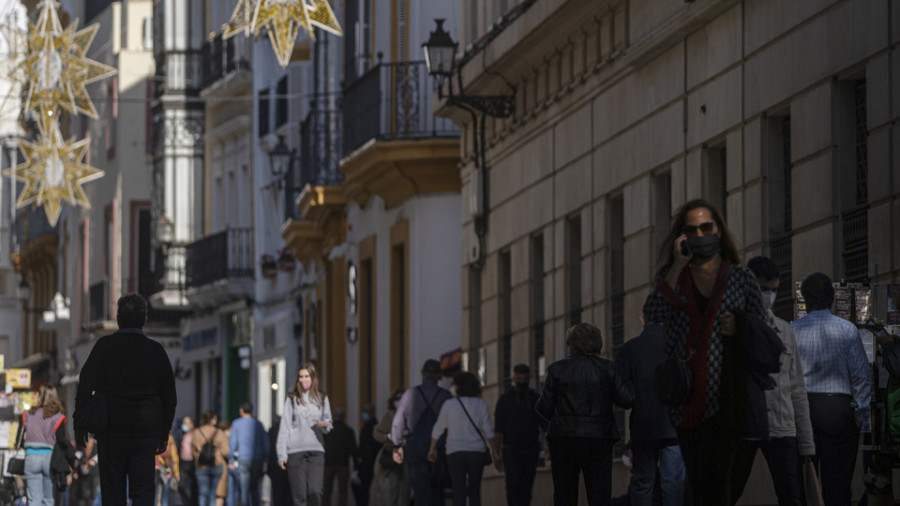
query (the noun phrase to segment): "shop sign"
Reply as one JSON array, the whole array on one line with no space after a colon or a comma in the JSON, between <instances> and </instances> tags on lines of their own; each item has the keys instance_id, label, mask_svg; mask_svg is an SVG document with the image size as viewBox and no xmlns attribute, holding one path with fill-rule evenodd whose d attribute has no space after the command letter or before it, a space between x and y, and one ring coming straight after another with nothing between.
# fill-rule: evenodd
<instances>
[{"instance_id":1,"label":"shop sign","mask_svg":"<svg viewBox=\"0 0 900 506\"><path fill-rule=\"evenodd\" d=\"M31 387L31 369L10 369L6 371L6 383L15 389L26 389Z\"/></svg>"}]
</instances>

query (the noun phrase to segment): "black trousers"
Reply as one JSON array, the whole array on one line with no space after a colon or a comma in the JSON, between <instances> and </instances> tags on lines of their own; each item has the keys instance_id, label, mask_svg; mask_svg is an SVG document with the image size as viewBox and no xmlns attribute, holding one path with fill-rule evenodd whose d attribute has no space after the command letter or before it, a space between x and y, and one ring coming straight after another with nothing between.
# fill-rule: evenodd
<instances>
[{"instance_id":1,"label":"black trousers","mask_svg":"<svg viewBox=\"0 0 900 506\"><path fill-rule=\"evenodd\" d=\"M786 437L784 438L773 438L767 441L747 441L743 440L739 442L732 475L731 505L735 505L741 496L751 472L754 460L758 450L762 450L772 478L779 506L801 506L800 491L798 443L796 437Z\"/></svg>"},{"instance_id":2,"label":"black trousers","mask_svg":"<svg viewBox=\"0 0 900 506\"><path fill-rule=\"evenodd\" d=\"M447 458L452 486L452 506L481 506L481 483L484 470L485 452L476 452L462 451L460 452L448 453Z\"/></svg>"},{"instance_id":3,"label":"black trousers","mask_svg":"<svg viewBox=\"0 0 900 506\"><path fill-rule=\"evenodd\" d=\"M731 504L730 485L732 472L739 440L736 431L702 426L694 428L678 428L677 432L688 481L690 485L694 506L719 506Z\"/></svg>"},{"instance_id":4,"label":"black trousers","mask_svg":"<svg viewBox=\"0 0 900 506\"><path fill-rule=\"evenodd\" d=\"M158 438L98 440L98 460L103 506L121 506L126 504L126 495L130 497L132 506L153 506L155 497L155 460Z\"/></svg>"},{"instance_id":5,"label":"black trousers","mask_svg":"<svg viewBox=\"0 0 900 506\"><path fill-rule=\"evenodd\" d=\"M578 502L578 487L579 475L583 475L588 503L591 506L610 505L611 498L612 440L596 438L552 438L548 440L551 463L551 471L554 487L554 506L575 506Z\"/></svg>"},{"instance_id":6,"label":"black trousers","mask_svg":"<svg viewBox=\"0 0 900 506\"><path fill-rule=\"evenodd\" d=\"M299 452L288 455L287 468L287 474L294 506L319 506L322 502L324 471L324 452Z\"/></svg>"},{"instance_id":7,"label":"black trousers","mask_svg":"<svg viewBox=\"0 0 900 506\"><path fill-rule=\"evenodd\" d=\"M178 491L184 506L196 506L197 502L197 485L196 478L194 473L195 469L195 465L193 460L180 460L180 482Z\"/></svg>"},{"instance_id":8,"label":"black trousers","mask_svg":"<svg viewBox=\"0 0 900 506\"><path fill-rule=\"evenodd\" d=\"M858 452L860 429L856 422L854 410L850 405L852 398L848 395L836 395L808 393L811 421L816 449L815 463L820 475L823 497L825 506L845 506L851 504L851 483Z\"/></svg>"},{"instance_id":9,"label":"black trousers","mask_svg":"<svg viewBox=\"0 0 900 506\"><path fill-rule=\"evenodd\" d=\"M526 506L531 504L533 484L535 479L536 470L540 450L538 446L532 445L517 445L513 443L505 443L503 450L503 461L505 473L505 481L507 502L508 506Z\"/></svg>"}]
</instances>

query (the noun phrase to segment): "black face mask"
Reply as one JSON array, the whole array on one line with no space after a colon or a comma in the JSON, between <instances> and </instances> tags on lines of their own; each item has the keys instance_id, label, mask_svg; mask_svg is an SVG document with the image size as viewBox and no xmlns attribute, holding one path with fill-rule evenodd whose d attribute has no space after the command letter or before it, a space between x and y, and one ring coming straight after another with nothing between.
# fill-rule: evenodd
<instances>
[{"instance_id":1,"label":"black face mask","mask_svg":"<svg viewBox=\"0 0 900 506\"><path fill-rule=\"evenodd\" d=\"M708 235L688 237L687 241L694 258L701 260L707 260L713 257L720 249L720 240L718 234L712 234Z\"/></svg>"},{"instance_id":2,"label":"black face mask","mask_svg":"<svg viewBox=\"0 0 900 506\"><path fill-rule=\"evenodd\" d=\"M529 388L529 384L526 382L515 382L515 388L520 391L527 391Z\"/></svg>"}]
</instances>

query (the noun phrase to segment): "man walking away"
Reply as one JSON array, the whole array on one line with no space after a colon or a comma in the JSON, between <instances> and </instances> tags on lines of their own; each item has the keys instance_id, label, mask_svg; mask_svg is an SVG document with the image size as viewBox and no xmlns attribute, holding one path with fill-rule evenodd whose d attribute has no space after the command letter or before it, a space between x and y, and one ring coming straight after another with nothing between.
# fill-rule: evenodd
<instances>
[{"instance_id":1,"label":"man walking away","mask_svg":"<svg viewBox=\"0 0 900 506\"><path fill-rule=\"evenodd\" d=\"M815 461L819 469L825 506L849 506L851 499L851 483L858 451L860 427L869 415L872 386L871 370L857 329L854 324L831 314L830 309L834 300L834 290L831 279L823 273L813 273L806 277L801 284L801 293L806 302L808 314L792 324L803 369L808 394L810 415L816 451Z\"/></svg>"},{"instance_id":2,"label":"man walking away","mask_svg":"<svg viewBox=\"0 0 900 506\"><path fill-rule=\"evenodd\" d=\"M360 463L358 469L360 484L354 488L356 502L357 506L368 506L369 502L369 491L374 475L375 458L383 445L374 439L374 429L378 422L373 404L364 404L362 412L362 417L364 424L360 431L359 444L359 459Z\"/></svg>"},{"instance_id":3,"label":"man walking away","mask_svg":"<svg viewBox=\"0 0 900 506\"><path fill-rule=\"evenodd\" d=\"M263 464L268 460L270 447L268 435L260 422L252 416L253 406L248 400L239 405L239 417L232 423L229 441L229 466L232 470L237 469L239 477L239 487L240 499L243 506L260 506L260 486L263 470Z\"/></svg>"},{"instance_id":4,"label":"man walking away","mask_svg":"<svg viewBox=\"0 0 900 506\"><path fill-rule=\"evenodd\" d=\"M162 345L146 336L141 330L146 323L148 307L145 299L136 293L120 297L117 303L117 321L120 331L97 340L80 373L73 419L77 443L86 444L91 407L97 412L100 396L105 398L108 416L105 430L97 434L101 488L104 506L120 506L126 504L126 495L130 496L132 506L152 506L154 499L154 469L155 455L166 451L169 429L173 422L176 404L175 380L171 365Z\"/></svg>"},{"instance_id":5,"label":"man walking away","mask_svg":"<svg viewBox=\"0 0 900 506\"><path fill-rule=\"evenodd\" d=\"M394 460L399 463L406 462L408 473L413 490L417 506L444 506L444 491L442 487L432 483L431 462L427 459L430 443L432 429L442 406L445 401L452 397L452 393L436 384L441 375L440 363L433 359L427 359L421 369L423 380L419 386L407 390L400 399L392 425L390 439L396 445L393 451ZM402 447L408 438L412 439L406 449Z\"/></svg>"},{"instance_id":6,"label":"man walking away","mask_svg":"<svg viewBox=\"0 0 900 506\"><path fill-rule=\"evenodd\" d=\"M538 398L537 392L530 388L530 367L525 364L519 364L514 367L514 385L505 392L498 400L495 412L495 432L502 450L502 459L495 462L497 469L506 472L505 479L507 504L510 506L531 505L532 492L540 449L540 437L543 422L535 410Z\"/></svg>"},{"instance_id":7,"label":"man walking away","mask_svg":"<svg viewBox=\"0 0 900 506\"><path fill-rule=\"evenodd\" d=\"M333 429L324 436L325 461L323 505L331 506L332 489L336 477L338 484L338 506L347 506L348 487L350 474L348 460L352 457L354 466L358 466L358 451L355 432L345 423L346 415L344 409L338 408L333 411Z\"/></svg>"},{"instance_id":8,"label":"man walking away","mask_svg":"<svg viewBox=\"0 0 900 506\"><path fill-rule=\"evenodd\" d=\"M641 320L645 326L641 334L625 342L618 352L616 363L618 373L624 383L634 391L634 404L630 414L631 449L633 457L633 471L629 488L629 495L632 506L652 506L656 479L658 474L663 506L679 506L684 504L685 469L675 429L671 423L667 408L658 401L653 388L653 375L656 367L666 359L663 325L653 322L647 322L642 315Z\"/></svg>"},{"instance_id":9,"label":"man walking away","mask_svg":"<svg viewBox=\"0 0 900 506\"><path fill-rule=\"evenodd\" d=\"M771 376L775 379L776 388L765 392L770 440L740 441L732 475L732 505L736 504L741 495L751 471L757 450L761 449L768 465L780 506L797 506L801 504L799 469L799 457L814 456L815 448L809 414L809 403L803 374L794 333L789 323L775 316L771 309L779 287L779 271L774 261L768 257L758 256L748 261L747 266L755 275L760 286L766 311L766 321L781 339L786 351L781 354L780 373Z\"/></svg>"}]
</instances>

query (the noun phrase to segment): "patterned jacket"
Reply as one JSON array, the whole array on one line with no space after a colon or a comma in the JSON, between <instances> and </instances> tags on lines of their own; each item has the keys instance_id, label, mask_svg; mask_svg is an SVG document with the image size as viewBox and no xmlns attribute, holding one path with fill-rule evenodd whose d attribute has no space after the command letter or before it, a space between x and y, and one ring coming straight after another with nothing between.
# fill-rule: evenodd
<instances>
[{"instance_id":1,"label":"patterned jacket","mask_svg":"<svg viewBox=\"0 0 900 506\"><path fill-rule=\"evenodd\" d=\"M705 373L704 378L698 378L695 371L695 388L705 386L706 394L702 408L702 419L706 420L719 412L724 353L724 338L720 332L718 316L730 309L739 308L762 319L765 318L760 289L753 273L744 266L733 264L728 268L729 272L721 303L713 319L712 329L708 339L700 338L700 348L705 348L709 353L696 353L693 358L692 369L697 366ZM690 331L689 305L694 304L692 283L689 269L686 265L674 290L664 281L669 268L662 269L657 277L657 286L648 298L645 307L645 316L648 321L662 323L665 327L665 349L668 357L684 359ZM670 417L674 426L681 426L684 406L675 406L670 411Z\"/></svg>"}]
</instances>

